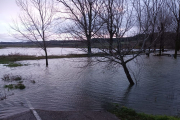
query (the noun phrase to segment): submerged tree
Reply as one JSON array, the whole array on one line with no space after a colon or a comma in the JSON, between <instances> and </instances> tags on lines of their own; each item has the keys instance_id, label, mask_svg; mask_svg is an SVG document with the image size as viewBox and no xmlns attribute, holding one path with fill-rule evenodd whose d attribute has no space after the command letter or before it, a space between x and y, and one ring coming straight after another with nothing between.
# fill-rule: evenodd
<instances>
[{"instance_id":1,"label":"submerged tree","mask_svg":"<svg viewBox=\"0 0 180 120\"><path fill-rule=\"evenodd\" d=\"M121 11L116 10L120 8L118 7L122 7L122 5L120 6L115 6L120 4L114 4L119 1L115 0L103 0L103 8L104 8L102 12L101 10L100 16L102 20L102 22L103 20L106 26L106 31L107 29L110 38L109 39L109 50L110 54L112 52L113 42L113 38L116 32L116 24L115 26L116 22L118 25L119 20L117 23L115 18L119 15Z\"/></svg>"},{"instance_id":2,"label":"submerged tree","mask_svg":"<svg viewBox=\"0 0 180 120\"><path fill-rule=\"evenodd\" d=\"M102 3L101 4L100 0L56 0L58 1L64 5L65 9L66 16L65 19L67 20L71 20L68 22L73 22L72 26L67 26L70 28L66 28L66 33L70 34L71 35L73 39L82 40L86 40L87 42L88 53L90 56L91 52L91 41L92 37L94 37L96 33L101 27L102 26L98 19L98 14L101 8L102 7L100 7Z\"/></svg>"},{"instance_id":3,"label":"submerged tree","mask_svg":"<svg viewBox=\"0 0 180 120\"><path fill-rule=\"evenodd\" d=\"M167 37L165 40L165 33L170 32L168 31L172 31L171 29L172 25L171 27L172 23L171 25L172 21L172 18L171 20L172 15L171 13L167 8L166 2L163 1L161 4L161 7L158 14L157 20L157 24L158 32L161 34L159 40L159 55L162 55L162 52L164 52L164 48Z\"/></svg>"},{"instance_id":4,"label":"submerged tree","mask_svg":"<svg viewBox=\"0 0 180 120\"><path fill-rule=\"evenodd\" d=\"M100 15L103 21L105 21L106 29L107 32L104 32L102 35L102 31L100 36L105 38L106 37L108 38L109 48L108 50L105 46L107 44L105 41L101 42L102 47L100 48L99 48L101 52L105 53L107 56L103 56L107 59L102 59L98 58L98 61L111 61L112 63L121 64L127 77L131 85L135 84L130 74L126 64L130 61L134 59L136 56L132 57L134 58L126 59L125 56L132 53L132 50L134 45L130 45L128 41L128 40L123 38L126 33L133 27L134 22L134 17L132 13L133 8L129 8L128 3L126 0L107 0L109 1L104 1L104 5L103 5L105 9L104 11L100 13ZM113 42L115 42L114 44L113 46Z\"/></svg>"},{"instance_id":5,"label":"submerged tree","mask_svg":"<svg viewBox=\"0 0 180 120\"><path fill-rule=\"evenodd\" d=\"M113 0L113 2L111 6L112 7L112 12L106 14L113 14L108 16L113 16L113 24L112 24L115 36L114 38L111 34L111 32L100 32L105 30L102 30L97 33L102 34L98 36L106 36L104 37L104 41L100 39L100 42L102 46L102 47L98 49L103 53L105 54L104 57L99 58L98 56L97 60L100 62L109 62L113 64L120 65L122 66L128 80L131 85L134 85L134 81L131 75L127 64L135 59L140 55L143 53L144 49L145 43L150 37L151 30L150 28L151 20L149 15L148 14L144 14L145 12L146 4L140 0L135 0L130 2L129 0ZM109 53L109 49L107 49L106 45L107 39L112 39L114 43L113 42L113 46L110 45L112 50ZM142 42L141 47L139 43L139 42ZM107 26L106 31L109 31ZM152 41L157 41L157 38ZM102 12L103 15L106 13ZM125 37L129 35L129 37ZM111 21L111 18L107 18L110 19ZM105 5L106 7L106 2Z\"/></svg>"},{"instance_id":6,"label":"submerged tree","mask_svg":"<svg viewBox=\"0 0 180 120\"><path fill-rule=\"evenodd\" d=\"M175 43L175 50L174 57L176 60L177 56L177 51L179 51L180 47L180 0L172 0L168 1L166 0L167 5L169 9L172 13L172 19L171 17L172 21L172 27L173 27L176 34Z\"/></svg>"},{"instance_id":7,"label":"submerged tree","mask_svg":"<svg viewBox=\"0 0 180 120\"><path fill-rule=\"evenodd\" d=\"M17 22L16 21L12 27L13 31L14 29L18 34L18 35L16 34L14 35L17 39L30 41L33 42L43 49L44 53L45 51L46 66L48 66L48 62L47 45L46 41L50 40L50 38L52 35L52 25L55 14L54 9L54 4L53 0L16 0L16 2L18 6L21 10L22 12L19 16L19 23Z\"/></svg>"},{"instance_id":8,"label":"submerged tree","mask_svg":"<svg viewBox=\"0 0 180 120\"><path fill-rule=\"evenodd\" d=\"M99 62L109 62L113 64L121 65L123 68L127 78L130 84L134 86L134 81L129 71L127 64L132 61L140 55L143 51L146 42L149 38L150 28L150 16L144 13L145 4L139 0L107 0L109 1L103 0L57 0L65 6L67 15L66 19L73 21L75 26L69 27L69 33L76 38L80 38L86 40L87 40L88 49L88 53L91 54L91 38L95 36L99 38L95 38L99 42L99 46L97 49L97 51L102 53L101 56L96 59ZM139 42L143 43L139 46Z\"/></svg>"},{"instance_id":9,"label":"submerged tree","mask_svg":"<svg viewBox=\"0 0 180 120\"><path fill-rule=\"evenodd\" d=\"M162 0L145 0L143 1L145 5L146 13L144 14L148 14L147 16L145 15L148 20L149 18L149 21L145 20L150 23L148 25L147 23L145 24L150 26L146 26L150 29L147 30L150 35L148 49L149 47L149 52L150 54L150 49L151 49L153 45L154 47L154 53L156 50L156 43L158 42L153 40L156 38L155 34L157 31L157 19L160 8L161 10L162 4Z\"/></svg>"}]
</instances>

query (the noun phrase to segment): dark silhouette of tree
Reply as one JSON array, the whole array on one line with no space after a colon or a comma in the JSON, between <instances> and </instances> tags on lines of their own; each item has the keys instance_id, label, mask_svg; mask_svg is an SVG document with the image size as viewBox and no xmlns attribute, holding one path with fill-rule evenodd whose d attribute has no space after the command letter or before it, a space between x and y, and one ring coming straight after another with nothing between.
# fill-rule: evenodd
<instances>
[{"instance_id":1,"label":"dark silhouette of tree","mask_svg":"<svg viewBox=\"0 0 180 120\"><path fill-rule=\"evenodd\" d=\"M43 49L44 53L45 51L46 66L48 66L48 62L47 45L46 41L50 40L50 38L52 35L52 25L55 14L54 9L54 4L53 0L16 0L16 2L22 13L19 16L19 24L18 22L14 22L14 24L12 27L12 29L16 31L18 34L13 35L18 39L30 41L34 42L36 44Z\"/></svg>"},{"instance_id":2,"label":"dark silhouette of tree","mask_svg":"<svg viewBox=\"0 0 180 120\"><path fill-rule=\"evenodd\" d=\"M100 15L105 24L107 28L106 28L108 32L110 37L109 42L109 50L110 54L112 52L113 42L113 38L116 32L116 24L115 26L116 22L115 24L116 20L115 22L116 19L115 19L117 15L121 14L120 12L122 11L117 11L119 12L118 14L116 9L120 9L118 8L123 6L116 6L116 4L114 3L119 2L116 0L103 0L103 8L104 8ZM120 3L121 0L119 1ZM121 5L123 5L122 3Z\"/></svg>"},{"instance_id":3,"label":"dark silhouette of tree","mask_svg":"<svg viewBox=\"0 0 180 120\"><path fill-rule=\"evenodd\" d=\"M106 1L104 0L103 5L105 10L102 10L104 11L100 13L100 16L102 20L105 24L107 26L102 28L107 30L105 31L108 31L103 33L102 35L103 31L100 36L105 38L108 37L109 49L106 49L106 44L105 42L101 43L103 47L99 49L101 50L101 51L107 55L107 56L104 57L107 59L98 59L98 61L110 61L114 63L122 65L123 68L126 75L128 79L130 84L133 85L134 83L134 82L130 74L126 64L130 61L134 59L136 57L128 59L125 59L125 56L132 53L133 45L131 46L128 42L128 40L123 41L127 43L126 45L122 44L122 39L127 32L132 28L133 24L134 17L132 13L133 8L129 8L128 3L126 0L110 0ZM113 45L114 39L114 35L116 39L116 44L115 42L113 47Z\"/></svg>"},{"instance_id":4,"label":"dark silhouette of tree","mask_svg":"<svg viewBox=\"0 0 180 120\"><path fill-rule=\"evenodd\" d=\"M172 16L171 12L166 8L168 8L166 2L163 1L161 4L160 11L159 9L157 20L157 24L158 32L161 34L159 40L159 55L162 55L162 52L164 52L164 48L165 42L167 38L165 38L165 33L169 32L170 31L172 30L169 28L173 27L171 26L172 20L171 18Z\"/></svg>"},{"instance_id":5,"label":"dark silhouette of tree","mask_svg":"<svg viewBox=\"0 0 180 120\"><path fill-rule=\"evenodd\" d=\"M172 26L174 29L176 33L175 44L175 52L174 57L176 60L177 56L177 52L180 48L180 0L169 0L171 1L166 1L167 5L169 9L172 13L172 21L173 19L172 24L173 24Z\"/></svg>"},{"instance_id":6,"label":"dark silhouette of tree","mask_svg":"<svg viewBox=\"0 0 180 120\"><path fill-rule=\"evenodd\" d=\"M100 7L102 3L101 4L100 0L56 0L63 4L65 8L65 12L67 15L68 16L64 18L71 21L68 22L73 22L72 26L67 26L70 27L66 29L66 33L71 34L74 39L83 40L87 40L87 42L88 54L91 55L91 41L92 37L94 37L96 33L101 27L102 26L98 19L98 14L101 8L102 7Z\"/></svg>"},{"instance_id":7,"label":"dark silhouette of tree","mask_svg":"<svg viewBox=\"0 0 180 120\"><path fill-rule=\"evenodd\" d=\"M110 14L108 20L111 20L111 16L113 16L113 22L110 22L110 26L113 26L112 30L114 31L113 35L115 34L116 38L112 36L111 31L110 33L108 26L105 30L109 32L100 32L105 34L100 37L105 36L106 39L102 40L101 41L102 47L98 49L103 53L105 53L104 57L98 58L97 59L98 61L103 62L108 62L108 61L113 64L120 65L123 67L125 73L128 80L131 85L134 85L134 82L129 70L127 64L135 59L140 55L143 53L144 47L147 40L149 40L151 31L151 17L149 14L145 14L145 13L149 12L145 10L146 6L146 4L140 0L135 0L130 2L129 0L115 0L113 1L109 1L109 3L111 3L110 9L112 6L112 11L110 10L106 12L108 13L103 13L106 11L103 11L101 16ZM112 39L114 43L112 44L115 44L108 49L107 50L106 44L108 44L104 41L107 39ZM132 37L126 37L124 36L130 33ZM132 28L136 27L134 34L131 29ZM153 41L157 41L158 35L152 42L153 44ZM140 46L138 46L140 41L143 44ZM100 17L104 20L105 18ZM104 3L105 5L106 7L106 3ZM111 11L110 13L108 12ZM109 51L110 48L110 53Z\"/></svg>"},{"instance_id":8,"label":"dark silhouette of tree","mask_svg":"<svg viewBox=\"0 0 180 120\"><path fill-rule=\"evenodd\" d=\"M127 78L130 84L134 86L134 82L129 71L127 64L137 58L143 52L146 41L150 39L150 34L156 27L154 22L152 27L152 21L155 18L150 16L153 14L157 14L155 10L153 12L152 8L147 7L146 0L143 1L139 0L131 0L133 1L125 0L83 0L85 1L79 0L70 0L72 1L64 0L57 0L64 5L69 16L65 18L73 21L75 26L69 28L69 33L77 38L81 38L83 40L87 40L88 50L88 54L91 54L91 40L92 36L98 37L97 40L100 46L98 48L98 52L101 52L105 56L97 57L96 61L101 62L109 62L113 64L121 65L123 68ZM152 43L158 39L159 35L157 35L152 39ZM149 12L149 9L152 9L151 13L145 14ZM132 33L132 28L135 28L134 33ZM126 38L129 33L132 36ZM138 46L140 41L142 46Z\"/></svg>"}]
</instances>

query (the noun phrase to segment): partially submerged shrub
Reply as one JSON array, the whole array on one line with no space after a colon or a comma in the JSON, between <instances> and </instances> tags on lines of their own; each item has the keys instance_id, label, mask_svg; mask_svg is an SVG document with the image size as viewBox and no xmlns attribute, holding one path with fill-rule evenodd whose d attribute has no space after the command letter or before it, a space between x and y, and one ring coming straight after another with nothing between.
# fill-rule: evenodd
<instances>
[{"instance_id":1,"label":"partially submerged shrub","mask_svg":"<svg viewBox=\"0 0 180 120\"><path fill-rule=\"evenodd\" d=\"M36 83L35 80L31 80L31 83L35 84Z\"/></svg>"},{"instance_id":2,"label":"partially submerged shrub","mask_svg":"<svg viewBox=\"0 0 180 120\"><path fill-rule=\"evenodd\" d=\"M16 84L13 84L5 85L4 88L13 89L25 89L26 86L24 84L20 83Z\"/></svg>"},{"instance_id":3,"label":"partially submerged shrub","mask_svg":"<svg viewBox=\"0 0 180 120\"><path fill-rule=\"evenodd\" d=\"M12 76L12 78L11 79L15 81L19 81L23 79L22 78L20 75L15 75L17 76Z\"/></svg>"},{"instance_id":4,"label":"partially submerged shrub","mask_svg":"<svg viewBox=\"0 0 180 120\"><path fill-rule=\"evenodd\" d=\"M10 85L5 85L4 88L13 89L14 88L14 84L8 84Z\"/></svg>"},{"instance_id":5,"label":"partially submerged shrub","mask_svg":"<svg viewBox=\"0 0 180 120\"><path fill-rule=\"evenodd\" d=\"M25 87L24 83L23 85L22 83L24 82L20 80L22 80L22 77L19 75L14 75L6 74L2 77L4 78L0 78L4 81L7 82L14 82L12 83L17 82L16 84L11 84L13 83L6 85L4 85L4 88L8 88L8 90L11 89L24 89Z\"/></svg>"},{"instance_id":6,"label":"partially submerged shrub","mask_svg":"<svg viewBox=\"0 0 180 120\"><path fill-rule=\"evenodd\" d=\"M14 88L19 89L25 89L26 86L24 84L20 83L14 86L16 87Z\"/></svg>"},{"instance_id":7,"label":"partially submerged shrub","mask_svg":"<svg viewBox=\"0 0 180 120\"><path fill-rule=\"evenodd\" d=\"M2 79L1 77L2 80L7 82L18 81L22 80L22 77L19 75L14 75L14 76L9 74L5 74L3 77Z\"/></svg>"},{"instance_id":8,"label":"partially submerged shrub","mask_svg":"<svg viewBox=\"0 0 180 120\"><path fill-rule=\"evenodd\" d=\"M11 79L10 80L10 75L8 74L6 74L2 77L4 78L0 78L4 81L10 81Z\"/></svg>"}]
</instances>

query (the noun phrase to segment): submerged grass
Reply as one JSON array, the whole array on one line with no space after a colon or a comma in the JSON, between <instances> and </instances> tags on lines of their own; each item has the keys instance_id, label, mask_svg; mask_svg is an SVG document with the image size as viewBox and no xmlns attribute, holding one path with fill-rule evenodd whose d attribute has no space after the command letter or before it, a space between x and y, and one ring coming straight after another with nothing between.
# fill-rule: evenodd
<instances>
[{"instance_id":1,"label":"submerged grass","mask_svg":"<svg viewBox=\"0 0 180 120\"><path fill-rule=\"evenodd\" d=\"M24 85L22 80L24 79L19 75L14 75L6 74L2 77L4 78L1 78L4 82L9 83L11 84L8 84L4 85L4 88L7 88L8 90L15 89L25 89L26 86ZM16 84L12 84L12 81L14 83L15 81Z\"/></svg>"},{"instance_id":2,"label":"submerged grass","mask_svg":"<svg viewBox=\"0 0 180 120\"><path fill-rule=\"evenodd\" d=\"M4 86L4 88L13 89L22 89L20 90L25 89L26 86L24 84L20 83L16 84L9 84Z\"/></svg>"},{"instance_id":3,"label":"submerged grass","mask_svg":"<svg viewBox=\"0 0 180 120\"><path fill-rule=\"evenodd\" d=\"M34 60L45 59L45 56L39 56L27 55L16 54L12 54L8 55L4 55L0 56L0 64L9 64L5 66L13 67L26 65L27 64L14 63L15 61L28 60ZM71 58L86 57L90 57L88 54L68 54L70 55L66 55L56 56L54 55L48 56L48 59L59 58ZM92 54L91 57L100 56L101 57L106 55L107 54L98 53L96 54Z\"/></svg>"},{"instance_id":4,"label":"submerged grass","mask_svg":"<svg viewBox=\"0 0 180 120\"><path fill-rule=\"evenodd\" d=\"M119 107L119 105L115 104L112 105L114 106L110 108L112 109L107 110L110 112L114 114L119 118L122 120L180 120L180 118L178 117L169 116L161 115L151 115L143 113L137 113L135 110L127 108L128 107Z\"/></svg>"},{"instance_id":5,"label":"submerged grass","mask_svg":"<svg viewBox=\"0 0 180 120\"><path fill-rule=\"evenodd\" d=\"M4 77L0 79L4 80L3 81L7 82L18 81L22 80L22 77L19 75L14 75L6 74L2 76Z\"/></svg>"},{"instance_id":6,"label":"submerged grass","mask_svg":"<svg viewBox=\"0 0 180 120\"><path fill-rule=\"evenodd\" d=\"M11 67L26 66L29 64L24 64L12 62L9 63L4 65L4 66Z\"/></svg>"}]
</instances>

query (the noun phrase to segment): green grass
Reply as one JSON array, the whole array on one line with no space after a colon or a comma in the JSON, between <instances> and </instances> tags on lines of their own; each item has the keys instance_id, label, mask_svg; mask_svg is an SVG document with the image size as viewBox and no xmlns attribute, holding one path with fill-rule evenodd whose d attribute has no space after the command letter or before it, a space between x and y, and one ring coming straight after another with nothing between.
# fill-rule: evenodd
<instances>
[{"instance_id":1,"label":"green grass","mask_svg":"<svg viewBox=\"0 0 180 120\"><path fill-rule=\"evenodd\" d=\"M13 84L5 85L4 88L13 89L22 89L20 90L25 89L26 86L24 84L20 83L16 84Z\"/></svg>"},{"instance_id":2,"label":"green grass","mask_svg":"<svg viewBox=\"0 0 180 120\"><path fill-rule=\"evenodd\" d=\"M10 55L6 55L8 56L4 55L0 56L0 64L10 64L7 66L20 66L25 65L27 64L14 63L15 61L28 60L34 60L45 59L45 56L40 56L24 55L17 54L14 54ZM68 55L63 55L59 56L51 55L53 56L48 56L48 59L59 58L72 58L85 57L89 57L89 55L87 54L70 54ZM98 56L103 56L106 54L96 53L98 54L94 54L90 55L93 57Z\"/></svg>"},{"instance_id":3,"label":"green grass","mask_svg":"<svg viewBox=\"0 0 180 120\"><path fill-rule=\"evenodd\" d=\"M27 64L15 63L16 61L27 60L36 60L45 59L45 56L40 56L26 55L16 54L13 54L9 55L4 55L0 56L0 64L8 64L4 66L13 67L15 67L29 65ZM105 53L96 53L94 54L89 55L87 54L71 54L58 56L54 55L48 56L48 59L61 58L73 58L88 57L103 57L109 55ZM130 53L128 54L132 54L134 53Z\"/></svg>"},{"instance_id":4,"label":"green grass","mask_svg":"<svg viewBox=\"0 0 180 120\"><path fill-rule=\"evenodd\" d=\"M14 88L14 84L8 84L10 85L5 85L4 88L13 89Z\"/></svg>"},{"instance_id":5,"label":"green grass","mask_svg":"<svg viewBox=\"0 0 180 120\"><path fill-rule=\"evenodd\" d=\"M18 54L13 54L11 55L6 55L8 56L4 55L0 56L0 64L10 64L8 63L13 62L23 60L27 60L37 57L35 56L22 55Z\"/></svg>"},{"instance_id":6,"label":"green grass","mask_svg":"<svg viewBox=\"0 0 180 120\"><path fill-rule=\"evenodd\" d=\"M119 118L122 120L180 120L180 118L171 116L159 115L151 115L143 113L137 113L135 110L127 108L128 107L119 107L119 105L115 104L113 104L111 108L112 109L107 110L110 112L114 114Z\"/></svg>"},{"instance_id":7,"label":"green grass","mask_svg":"<svg viewBox=\"0 0 180 120\"><path fill-rule=\"evenodd\" d=\"M11 83L9 84L4 85L4 88L7 88L8 90L15 89L21 89L21 90L26 88L26 87L23 83L23 79L20 75L16 75L6 74L2 77L4 78L0 78L7 83ZM12 84L13 81L14 84Z\"/></svg>"},{"instance_id":8,"label":"green grass","mask_svg":"<svg viewBox=\"0 0 180 120\"><path fill-rule=\"evenodd\" d=\"M21 89L21 90L26 88L26 86L24 84L20 83L19 83L15 85L15 89Z\"/></svg>"},{"instance_id":9,"label":"green grass","mask_svg":"<svg viewBox=\"0 0 180 120\"><path fill-rule=\"evenodd\" d=\"M4 65L4 66L11 67L16 67L23 66L27 66L29 64L24 64L12 62L9 63Z\"/></svg>"}]
</instances>

